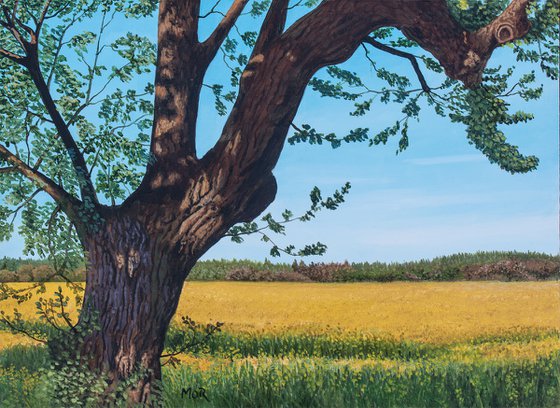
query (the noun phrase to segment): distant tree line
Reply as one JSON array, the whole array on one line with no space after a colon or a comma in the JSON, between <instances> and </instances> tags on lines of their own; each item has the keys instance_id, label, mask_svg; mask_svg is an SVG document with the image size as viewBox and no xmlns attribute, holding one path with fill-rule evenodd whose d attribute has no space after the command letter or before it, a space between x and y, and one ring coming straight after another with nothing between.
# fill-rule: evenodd
<instances>
[{"instance_id":1,"label":"distant tree line","mask_svg":"<svg viewBox=\"0 0 560 408\"><path fill-rule=\"evenodd\" d=\"M294 260L293 264L285 263L273 263L268 260L262 262L247 260L211 260L198 262L189 276L188 281L209 281L218 280L241 281L284 281L307 282L423 281L488 280L515 281L548 280L560 278L560 256L534 252L495 252L462 253L423 260L397 263L371 262L308 263ZM5 257L0 260L0 282L65 281L63 277L57 276L48 261ZM64 275L72 281L83 281L85 277L85 264Z\"/></svg>"}]
</instances>

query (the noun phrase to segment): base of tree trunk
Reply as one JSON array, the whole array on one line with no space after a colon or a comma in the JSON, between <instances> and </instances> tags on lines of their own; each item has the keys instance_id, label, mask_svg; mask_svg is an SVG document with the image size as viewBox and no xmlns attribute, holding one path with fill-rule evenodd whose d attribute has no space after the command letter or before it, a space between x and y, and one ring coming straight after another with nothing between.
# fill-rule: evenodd
<instances>
[{"instance_id":1,"label":"base of tree trunk","mask_svg":"<svg viewBox=\"0 0 560 408\"><path fill-rule=\"evenodd\" d=\"M122 219L107 221L102 232L87 245L89 262L86 277L87 282L83 308L79 324L87 330L88 325L92 328L80 347L80 353L92 371L108 375L113 389L128 381L132 381L128 394L132 403L148 404L161 378L161 367L160 360L168 327L177 307L188 268L164 246L153 244L159 240L145 234L146 229L137 222Z\"/></svg>"}]
</instances>

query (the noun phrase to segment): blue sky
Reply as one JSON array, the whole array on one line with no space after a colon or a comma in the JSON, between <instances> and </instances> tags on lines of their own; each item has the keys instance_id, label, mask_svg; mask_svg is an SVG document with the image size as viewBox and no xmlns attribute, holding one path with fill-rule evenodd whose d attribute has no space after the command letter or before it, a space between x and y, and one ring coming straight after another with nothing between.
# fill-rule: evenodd
<instances>
[{"instance_id":1,"label":"blue sky","mask_svg":"<svg viewBox=\"0 0 560 408\"><path fill-rule=\"evenodd\" d=\"M559 253L558 229L558 84L538 72L538 67L517 64L520 72L537 71L538 81L544 85L544 96L537 102L512 101L513 110L524 109L535 113L535 119L529 123L506 127L505 132L512 144L519 146L521 153L538 155L540 162L538 169L532 173L511 175L492 164L466 140L464 127L436 115L429 108L424 109L419 123L410 122L410 148L395 156L399 137L391 138L386 145L370 147L366 144L344 145L335 151L328 145L287 145L275 170L279 188L276 201L266 210L278 215L286 208L300 213L308 209L308 193L316 185L326 194L350 181L353 187L345 202L336 212L325 211L310 223L289 224L286 237L278 237L278 244L293 244L300 246L319 241L328 245L327 254L313 261L406 261L456 253L484 250L511 250ZM380 131L401 117L401 106L377 104L370 114L360 118L349 116L353 104L323 98L308 88L294 123L308 123L325 133L336 132L342 135L359 126ZM240 245L224 239L207 253L205 258L243 258L262 259L268 255L268 246L256 236ZM410 77L415 88L417 83L409 61L383 53L371 53L379 64ZM357 54L342 66L356 72L366 81L376 77L359 49ZM490 66L509 66L515 61L511 49L505 47L495 51ZM215 123L200 122L201 134L217 134L222 125L219 119ZM442 77L425 72L429 84L440 84ZM211 104L202 106L201 117L213 117ZM292 261L287 255L283 260Z\"/></svg>"},{"instance_id":2,"label":"blue sky","mask_svg":"<svg viewBox=\"0 0 560 408\"><path fill-rule=\"evenodd\" d=\"M464 128L425 110L419 123L415 123L410 130L410 146L403 154L395 155L397 139L390 140L386 146L347 145L335 150L327 146L287 145L275 170L279 186L277 198L269 210L277 215L285 208L303 211L307 208L309 191L315 184L326 193L338 188L346 181L352 182L352 189L345 203L336 211L323 213L310 223L289 225L286 239L279 242L300 244L319 241L328 245L329 249L323 260L373 261L404 261L479 250L506 250L558 252L558 92L555 82L542 80L546 87L542 99L529 107L536 115L535 121L506 129L508 138L526 154L536 154L540 160L539 168L532 173L512 175L489 163L485 157L466 141ZM319 124L324 131L344 131L355 127L347 112L336 102L322 100L307 92L295 122ZM208 252L206 258L261 258L267 254L267 245L256 239L247 240L242 246L223 241ZM365 119L370 127L380 129L390 123L386 116L399 112L398 106L390 105L372 113Z\"/></svg>"},{"instance_id":3,"label":"blue sky","mask_svg":"<svg viewBox=\"0 0 560 408\"><path fill-rule=\"evenodd\" d=\"M335 151L329 146L287 145L274 172L279 186L276 201L266 210L278 215L287 207L296 214L303 213L308 207L310 190L317 185L326 195L349 181L352 187L345 203L336 211L323 211L311 223L289 223L286 236L276 237L280 245L294 244L298 246L319 241L328 245L328 254L314 261L406 261L455 253L483 250L511 250L559 253L558 226L558 91L556 83L539 74L537 79L544 84L544 95L539 101L527 103L517 101L513 107L536 113L534 121L504 129L510 142L520 147L521 153L537 155L540 160L539 168L532 173L512 175L492 164L466 140L463 127L424 109L420 122L410 122L410 148L396 156L398 137L390 139L387 145L369 147L365 144L345 145ZM350 117L351 104L323 98L308 88L295 120L296 124L308 123L325 133L336 132L343 133L360 126L380 131L400 117L400 105L374 105L370 114L360 118ZM262 260L268 256L269 247L257 237L249 237L241 246L224 239L208 252L203 259L222 258L245 258ZM198 149L200 156L217 139L225 118L215 114L213 97L206 89L201 100ZM415 84L415 78L408 62L393 56L374 54L375 58L383 65L409 75ZM343 66L357 72L365 79L374 78L360 52ZM0 256L20 256L24 244L15 234L11 241L0 243ZM221 64L214 64L208 74L206 83L227 82L227 74ZM510 65L513 60L511 50L505 48L495 51L491 65ZM115 38L128 30L138 31L137 23L125 22L111 33ZM143 27L145 35L155 36L155 20L151 19ZM428 81L436 85L440 79L428 74Z\"/></svg>"}]
</instances>

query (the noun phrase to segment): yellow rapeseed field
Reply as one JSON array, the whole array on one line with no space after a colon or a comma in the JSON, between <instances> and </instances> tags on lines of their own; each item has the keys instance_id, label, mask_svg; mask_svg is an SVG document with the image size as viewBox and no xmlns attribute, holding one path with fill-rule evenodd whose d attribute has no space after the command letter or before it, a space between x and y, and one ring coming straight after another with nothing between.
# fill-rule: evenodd
<instances>
[{"instance_id":1,"label":"yellow rapeseed field","mask_svg":"<svg viewBox=\"0 0 560 408\"><path fill-rule=\"evenodd\" d=\"M462 341L482 336L494 336L514 331L535 330L560 330L560 283L555 281L543 282L419 282L318 284L312 283L191 282L186 283L176 316L188 315L196 321L203 323L220 321L225 323L224 329L231 332L247 331L252 332L323 332L330 330L367 332L385 336L433 343ZM13 301L0 302L0 309L11 312L15 306L25 316L33 320L36 311L33 300L19 306ZM13 335L0 334L0 345L6 347L18 341ZM61 284L49 282L45 296L55 291ZM14 283L13 287L25 287L25 283ZM70 311L75 315L75 308L69 307Z\"/></svg>"}]
</instances>

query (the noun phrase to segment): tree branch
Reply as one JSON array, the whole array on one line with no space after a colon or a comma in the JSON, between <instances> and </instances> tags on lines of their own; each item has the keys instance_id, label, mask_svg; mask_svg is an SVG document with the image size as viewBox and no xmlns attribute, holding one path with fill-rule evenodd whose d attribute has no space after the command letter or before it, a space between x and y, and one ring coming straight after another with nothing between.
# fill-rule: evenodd
<instances>
[{"instance_id":1,"label":"tree branch","mask_svg":"<svg viewBox=\"0 0 560 408\"><path fill-rule=\"evenodd\" d=\"M199 19L204 19L213 14L218 13L220 12L218 11L216 11L217 6L220 4L221 0L217 0L216 2L208 12L203 15L201 15L200 14Z\"/></svg>"},{"instance_id":2,"label":"tree branch","mask_svg":"<svg viewBox=\"0 0 560 408\"><path fill-rule=\"evenodd\" d=\"M29 34L32 40L33 41L34 41L36 33L32 28L25 24L17 17L15 17L13 21L15 21L23 30Z\"/></svg>"},{"instance_id":3,"label":"tree branch","mask_svg":"<svg viewBox=\"0 0 560 408\"><path fill-rule=\"evenodd\" d=\"M221 205L230 211L221 217L221 225L243 221L263 211L274 196L275 184L272 171L284 146L286 136L309 81L320 68L345 62L372 32L383 27L395 27L437 58L449 77L461 80L468 87L473 87L480 83L482 72L492 52L499 44L495 37L511 40L522 37L529 30L525 7L529 0L514 0L505 12L484 28L474 33L469 33L451 16L446 0L332 0L321 2L318 6L298 20L253 58L241 76L238 97L216 145L202 158L201 163L212 179L208 184L246 192L246 197L226 198L220 193Z\"/></svg>"},{"instance_id":4,"label":"tree branch","mask_svg":"<svg viewBox=\"0 0 560 408\"><path fill-rule=\"evenodd\" d=\"M180 167L185 167L196 160L195 144L196 130L196 121L199 105L198 101L203 78L209 63L201 56L201 49L198 39L198 25L200 6L200 0L162 0L160 4L158 26L158 46L155 81L154 117L150 150L154 161L148 165L146 180L155 174L154 167L157 162L157 171L181 171ZM178 164L179 159L182 164Z\"/></svg>"},{"instance_id":5,"label":"tree branch","mask_svg":"<svg viewBox=\"0 0 560 408\"><path fill-rule=\"evenodd\" d=\"M21 327L19 327L14 324L7 318L2 315L0 318L0 322L2 322L9 327L12 332L22 334L30 338L35 341L45 344L47 344L47 340L38 338L25 329Z\"/></svg>"},{"instance_id":6,"label":"tree branch","mask_svg":"<svg viewBox=\"0 0 560 408\"><path fill-rule=\"evenodd\" d=\"M8 8L4 6L3 11L6 21L0 21L0 24L11 31L16 40L20 43L26 54L25 57L14 59L14 55L7 55L6 51L0 53L14 60L26 68L36 87L46 109L50 116L67 151L75 171L81 191L82 199L88 199L95 204L99 204L94 186L89 175L86 162L71 133L67 124L58 110L52 97L48 86L41 72L39 59L38 42L41 27L49 7L51 0L47 0L44 7L35 30L28 29L24 27L26 31L30 30L31 40L29 41L23 38L15 26L17 1L15 4L13 12L11 17Z\"/></svg>"},{"instance_id":7,"label":"tree branch","mask_svg":"<svg viewBox=\"0 0 560 408\"><path fill-rule=\"evenodd\" d=\"M161 0L159 9L158 36L161 40L162 34L171 33L176 36L182 36L187 38L194 43L198 43L198 27L200 7L200 0ZM169 46L172 44L162 44L161 45Z\"/></svg>"},{"instance_id":8,"label":"tree branch","mask_svg":"<svg viewBox=\"0 0 560 408\"><path fill-rule=\"evenodd\" d=\"M34 182L53 198L62 208L72 221L77 221L76 217L78 208L81 204L78 200L67 192L60 186L51 179L35 169L30 167L18 157L11 152L4 146L0 144L0 157L12 165L19 172L30 180Z\"/></svg>"},{"instance_id":9,"label":"tree branch","mask_svg":"<svg viewBox=\"0 0 560 408\"><path fill-rule=\"evenodd\" d=\"M37 35L38 35L47 16L47 13L51 3L51 0L46 0L45 5L44 3L43 9L39 18L36 23L36 31Z\"/></svg>"},{"instance_id":10,"label":"tree branch","mask_svg":"<svg viewBox=\"0 0 560 408\"><path fill-rule=\"evenodd\" d=\"M17 172L17 167L3 167L5 168L0 168L0 174L7 174Z\"/></svg>"},{"instance_id":11,"label":"tree branch","mask_svg":"<svg viewBox=\"0 0 560 408\"><path fill-rule=\"evenodd\" d=\"M51 68L47 76L47 86L50 90L50 86L55 73L55 69L57 65L60 54L64 45L68 44L68 42L64 42L64 38L66 34L76 21L76 16L73 16L69 23L61 28L59 32L59 36L55 50Z\"/></svg>"},{"instance_id":12,"label":"tree branch","mask_svg":"<svg viewBox=\"0 0 560 408\"><path fill-rule=\"evenodd\" d=\"M60 113L52 97L39 67L38 57L32 55L34 61L27 67L30 75L48 112L67 151L75 171L83 200L89 199L93 204L99 204L93 183L89 175L89 172L84 157L72 135L67 124Z\"/></svg>"},{"instance_id":13,"label":"tree branch","mask_svg":"<svg viewBox=\"0 0 560 408\"><path fill-rule=\"evenodd\" d=\"M0 49L0 55L9 59L21 65L25 57L19 55L11 52L5 49L1 48Z\"/></svg>"},{"instance_id":14,"label":"tree branch","mask_svg":"<svg viewBox=\"0 0 560 408\"><path fill-rule=\"evenodd\" d=\"M8 30L24 50L26 50L29 44L29 43L21 34L18 30L15 25L15 13L17 6L17 1L14 6L12 14L7 6L2 6L2 11L4 15L4 20L0 20L0 25Z\"/></svg>"},{"instance_id":15,"label":"tree branch","mask_svg":"<svg viewBox=\"0 0 560 408\"><path fill-rule=\"evenodd\" d=\"M10 214L13 214L11 224L13 224L20 210L30 203L39 193L43 191L43 189L41 188L37 188L31 195L25 199L23 201L18 207L11 211Z\"/></svg>"},{"instance_id":16,"label":"tree branch","mask_svg":"<svg viewBox=\"0 0 560 408\"><path fill-rule=\"evenodd\" d=\"M262 26L252 54L253 55L257 55L261 53L263 49L269 46L269 44L281 35L285 27L286 19L288 11L289 1L291 0L273 0L271 5L268 11Z\"/></svg>"},{"instance_id":17,"label":"tree branch","mask_svg":"<svg viewBox=\"0 0 560 408\"><path fill-rule=\"evenodd\" d=\"M469 32L464 29L451 17L445 0L433 0L435 6L427 7L420 1L415 8L418 18L401 24L400 29L406 37L414 41L437 58L450 78L461 80L469 89L477 86L481 81L483 71L494 49L506 43L521 38L527 34L530 28L527 12L527 8L531 0L513 0L503 12L487 25L474 32Z\"/></svg>"},{"instance_id":18,"label":"tree branch","mask_svg":"<svg viewBox=\"0 0 560 408\"><path fill-rule=\"evenodd\" d=\"M431 89L428 85L415 56L412 54L393 48L381 43L370 37L366 37L363 41L371 45L376 48L389 53L393 55L408 59L411 63L416 74L420 82L423 91L429 93Z\"/></svg>"},{"instance_id":19,"label":"tree branch","mask_svg":"<svg viewBox=\"0 0 560 408\"><path fill-rule=\"evenodd\" d=\"M206 41L201 44L206 51L207 57L209 61L213 59L225 39L234 25L249 0L234 0L230 8L224 17Z\"/></svg>"}]
</instances>

